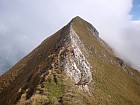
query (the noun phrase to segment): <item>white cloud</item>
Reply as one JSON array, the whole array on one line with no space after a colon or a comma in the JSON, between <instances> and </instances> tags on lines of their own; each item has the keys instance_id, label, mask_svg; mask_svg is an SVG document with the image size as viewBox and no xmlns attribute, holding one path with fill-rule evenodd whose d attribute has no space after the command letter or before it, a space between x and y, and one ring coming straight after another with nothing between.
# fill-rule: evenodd
<instances>
[{"instance_id":1,"label":"white cloud","mask_svg":"<svg viewBox=\"0 0 140 105\"><path fill-rule=\"evenodd\" d=\"M43 40L47 37L55 32L70 21L72 18L78 15L82 17L93 24L98 30L100 32L100 36L114 47L117 51L121 53L124 52L123 47L126 47L124 43L126 42L126 38L123 38L126 28L131 24L131 15L129 15L129 13L132 7L132 0L107 0L109 1L101 0L69 0L71 1L65 0L49 0L51 1L45 0L13 0L15 1L7 0L1 0L0 5L0 38L0 44L4 46L0 47L0 51L4 53L5 54L5 58L9 56L11 56L14 60L15 58L18 59L13 55L20 55L18 58L26 54L34 48ZM11 53L12 52L10 51L16 51L16 53ZM11 52L9 54L5 51ZM132 51L128 49L130 53ZM25 54L21 54L21 52L23 53ZM2 57L1 55L0 53L0 57ZM13 62L18 61L16 60Z\"/></svg>"},{"instance_id":2,"label":"white cloud","mask_svg":"<svg viewBox=\"0 0 140 105\"><path fill-rule=\"evenodd\" d=\"M124 43L122 45L122 49L123 49L121 53L124 58L125 59L126 59L132 63L135 68L140 70L140 65L139 67L140 63L139 64L140 55L139 57L140 51L140 40L139 42L140 36L140 27L139 29L140 25L140 20L136 20L138 21L131 21L127 28L124 30L124 35L123 33L122 41L124 41Z\"/></svg>"}]
</instances>

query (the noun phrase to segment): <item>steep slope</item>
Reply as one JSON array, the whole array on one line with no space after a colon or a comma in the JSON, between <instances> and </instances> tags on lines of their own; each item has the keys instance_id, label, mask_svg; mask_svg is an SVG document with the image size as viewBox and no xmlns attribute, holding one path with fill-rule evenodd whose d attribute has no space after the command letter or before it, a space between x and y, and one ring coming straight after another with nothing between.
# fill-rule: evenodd
<instances>
[{"instance_id":1,"label":"steep slope","mask_svg":"<svg viewBox=\"0 0 140 105\"><path fill-rule=\"evenodd\" d=\"M114 55L111 48L100 38L97 30L89 23L79 17L74 17L70 23L48 38L41 43L40 45L8 71L0 77L0 105L11 105L15 104L22 105L75 105L77 104L82 105L130 105L140 105L140 73L127 65L124 61Z\"/></svg>"}]
</instances>

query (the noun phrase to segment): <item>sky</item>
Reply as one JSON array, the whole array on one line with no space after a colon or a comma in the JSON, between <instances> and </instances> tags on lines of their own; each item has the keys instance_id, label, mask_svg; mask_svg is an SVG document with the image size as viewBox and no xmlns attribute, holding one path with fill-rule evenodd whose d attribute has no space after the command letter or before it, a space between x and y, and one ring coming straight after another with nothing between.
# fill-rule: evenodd
<instances>
[{"instance_id":1,"label":"sky","mask_svg":"<svg viewBox=\"0 0 140 105\"><path fill-rule=\"evenodd\" d=\"M109 44L116 52L116 54L125 60L135 68L140 70L140 61L139 63L140 55L140 40L139 42L140 36L140 12L139 14L140 8L140 0L108 0L108 3L104 0L46 0L1 0L0 3L0 74L4 73L7 70L22 58L30 52L42 42L46 38L54 33L68 23L74 16L79 16L93 24L94 27L98 30L100 34L99 36Z\"/></svg>"},{"instance_id":2,"label":"sky","mask_svg":"<svg viewBox=\"0 0 140 105\"><path fill-rule=\"evenodd\" d=\"M132 18L135 20L139 20L140 18L140 0L133 0L133 7L130 13L134 16Z\"/></svg>"}]
</instances>

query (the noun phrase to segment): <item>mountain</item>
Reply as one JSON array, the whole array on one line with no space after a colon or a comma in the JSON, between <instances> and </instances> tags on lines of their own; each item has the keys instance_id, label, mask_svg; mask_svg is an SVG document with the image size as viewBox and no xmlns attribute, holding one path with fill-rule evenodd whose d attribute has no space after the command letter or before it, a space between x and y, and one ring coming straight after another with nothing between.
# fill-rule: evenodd
<instances>
[{"instance_id":1,"label":"mountain","mask_svg":"<svg viewBox=\"0 0 140 105\"><path fill-rule=\"evenodd\" d=\"M12 67L12 64L7 60L1 57L0 58L0 75L4 73L4 71L10 69L8 68Z\"/></svg>"},{"instance_id":2,"label":"mountain","mask_svg":"<svg viewBox=\"0 0 140 105\"><path fill-rule=\"evenodd\" d=\"M121 59L115 55L109 45L105 42L99 37L99 32L89 23L78 16L73 18L69 23L57 32L43 41L39 46L21 60L9 70L7 72L0 76L0 105L15 105L13 104L22 105L78 105L76 104L83 105L140 105L140 73L136 70L132 68Z\"/></svg>"}]
</instances>

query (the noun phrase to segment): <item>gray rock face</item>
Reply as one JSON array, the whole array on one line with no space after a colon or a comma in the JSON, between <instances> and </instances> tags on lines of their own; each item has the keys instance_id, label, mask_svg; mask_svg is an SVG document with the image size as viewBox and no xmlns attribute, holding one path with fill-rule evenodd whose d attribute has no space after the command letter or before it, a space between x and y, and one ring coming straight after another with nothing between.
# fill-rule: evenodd
<instances>
[{"instance_id":1,"label":"gray rock face","mask_svg":"<svg viewBox=\"0 0 140 105\"><path fill-rule=\"evenodd\" d=\"M120 67L122 67L125 72L129 74L131 74L124 61L121 59L117 57L116 56L116 60Z\"/></svg>"},{"instance_id":2,"label":"gray rock face","mask_svg":"<svg viewBox=\"0 0 140 105\"><path fill-rule=\"evenodd\" d=\"M99 32L92 26L88 25L89 26L86 26L89 31L94 35L98 37L99 36Z\"/></svg>"},{"instance_id":3,"label":"gray rock face","mask_svg":"<svg viewBox=\"0 0 140 105\"><path fill-rule=\"evenodd\" d=\"M70 36L67 42L65 43L67 44L71 44L73 51L67 55L65 63L66 74L78 85L86 85L90 83L92 79L91 68L90 64L89 63L86 59L83 53L82 54L83 49L85 52L86 48L85 50L84 46L80 40L79 36L76 34L72 27L73 26L70 26L70 30L69 35Z\"/></svg>"}]
</instances>

